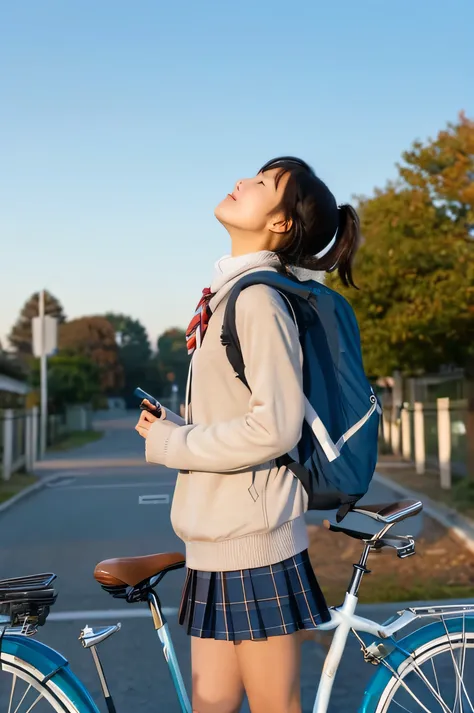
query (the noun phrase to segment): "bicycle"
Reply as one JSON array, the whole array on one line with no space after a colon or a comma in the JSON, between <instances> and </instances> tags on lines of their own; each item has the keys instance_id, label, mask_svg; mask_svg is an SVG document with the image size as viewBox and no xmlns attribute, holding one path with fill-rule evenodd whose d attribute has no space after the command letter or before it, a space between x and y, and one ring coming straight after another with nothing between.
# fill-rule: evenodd
<instances>
[{"instance_id":1,"label":"bicycle","mask_svg":"<svg viewBox=\"0 0 474 713\"><path fill-rule=\"evenodd\" d=\"M381 524L381 528L375 535L337 523L325 522L328 529L362 540L363 552L354 570L343 604L330 609L332 620L320 626L320 630L335 632L323 669L312 713L326 713L336 673L350 632L359 640L365 661L376 666L377 670L367 686L359 709L361 713L393 713L401 711L433 713L474 713L474 604L409 608L399 611L382 624L355 615L361 581L369 571L366 566L370 552L386 547L394 548L399 558L403 559L416 553L414 537L388 534L393 525L422 511L422 502L403 501L391 504L355 506L354 512L364 515ZM7 713L100 713L88 691L69 668L67 660L59 653L31 638L45 622L57 595L52 585L56 575L48 574L0 581L0 677L11 676L12 682L7 697ZM129 603L147 602L177 694L180 707L184 713L193 713L156 588L167 572L184 567L185 559L181 553L166 553L142 557L108 560L97 565L93 576L108 593ZM109 713L116 712L97 649L98 645L120 630L120 624L96 629L86 626L79 637L83 646L91 650ZM435 621L417 628L399 641L395 636L408 626L429 618ZM369 641L364 640L363 634L371 636Z\"/></svg>"}]
</instances>

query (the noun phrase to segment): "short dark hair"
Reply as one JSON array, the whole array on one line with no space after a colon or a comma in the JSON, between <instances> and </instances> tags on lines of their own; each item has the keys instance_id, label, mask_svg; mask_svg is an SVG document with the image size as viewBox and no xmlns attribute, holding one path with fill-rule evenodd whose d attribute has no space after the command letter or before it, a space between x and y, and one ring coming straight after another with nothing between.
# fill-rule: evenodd
<instances>
[{"instance_id":1,"label":"short dark hair","mask_svg":"<svg viewBox=\"0 0 474 713\"><path fill-rule=\"evenodd\" d=\"M310 270L331 272L337 270L342 282L347 286L355 286L352 274L352 265L360 240L360 226L358 214L351 205L345 204L338 206L334 195L309 165L300 159L288 156L270 160L260 169L259 173L274 169L280 169L276 178L277 184L283 175L288 173L289 177L280 207L291 222L284 245L276 251L284 267L289 266L303 267ZM319 255L335 238L334 243L323 255Z\"/></svg>"}]
</instances>

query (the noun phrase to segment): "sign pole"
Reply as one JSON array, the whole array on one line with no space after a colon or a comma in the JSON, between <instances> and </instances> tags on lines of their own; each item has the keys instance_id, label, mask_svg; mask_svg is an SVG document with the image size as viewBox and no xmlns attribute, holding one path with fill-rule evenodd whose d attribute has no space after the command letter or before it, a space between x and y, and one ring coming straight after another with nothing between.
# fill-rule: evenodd
<instances>
[{"instance_id":1,"label":"sign pole","mask_svg":"<svg viewBox=\"0 0 474 713\"><path fill-rule=\"evenodd\" d=\"M39 308L40 328L41 340L40 363L41 402L41 420L40 443L40 449L41 457L43 457L46 451L47 441L47 421L48 417L47 390L47 366L46 345L45 322L45 291L41 290L39 297Z\"/></svg>"}]
</instances>

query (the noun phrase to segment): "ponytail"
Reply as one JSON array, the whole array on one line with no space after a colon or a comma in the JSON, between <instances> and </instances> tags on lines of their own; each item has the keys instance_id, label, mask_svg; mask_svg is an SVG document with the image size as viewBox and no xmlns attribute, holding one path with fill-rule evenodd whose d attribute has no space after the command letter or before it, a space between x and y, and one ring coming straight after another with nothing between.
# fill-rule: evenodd
<instances>
[{"instance_id":1,"label":"ponytail","mask_svg":"<svg viewBox=\"0 0 474 713\"><path fill-rule=\"evenodd\" d=\"M351 286L358 289L354 282L352 272L352 267L355 255L360 243L360 223L358 215L354 208L348 204L343 204L338 208L339 220L339 224L333 247L322 257L317 260L319 270L328 272L332 272L337 269L339 276L345 286Z\"/></svg>"}]
</instances>

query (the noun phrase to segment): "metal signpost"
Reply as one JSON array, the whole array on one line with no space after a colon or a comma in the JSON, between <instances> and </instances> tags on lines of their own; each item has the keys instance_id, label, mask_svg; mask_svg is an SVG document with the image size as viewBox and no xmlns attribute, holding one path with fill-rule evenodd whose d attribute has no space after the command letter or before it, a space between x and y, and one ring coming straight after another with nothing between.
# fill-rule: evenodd
<instances>
[{"instance_id":1,"label":"metal signpost","mask_svg":"<svg viewBox=\"0 0 474 713\"><path fill-rule=\"evenodd\" d=\"M40 358L41 409L40 412L40 454L42 458L46 452L47 442L48 399L47 380L47 357L55 352L57 348L57 319L45 314L45 291L41 290L39 294L39 316L32 319L33 352L34 356Z\"/></svg>"}]
</instances>

